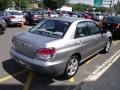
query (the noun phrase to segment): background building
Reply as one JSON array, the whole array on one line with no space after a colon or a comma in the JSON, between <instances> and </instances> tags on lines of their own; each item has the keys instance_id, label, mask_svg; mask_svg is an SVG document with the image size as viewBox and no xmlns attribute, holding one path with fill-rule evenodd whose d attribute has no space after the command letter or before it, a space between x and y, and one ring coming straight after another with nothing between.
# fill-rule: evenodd
<instances>
[{"instance_id":1,"label":"background building","mask_svg":"<svg viewBox=\"0 0 120 90\"><path fill-rule=\"evenodd\" d=\"M100 6L110 7L110 5L116 4L118 0L70 0L70 3L77 4L77 3L90 4L90 5L99 7ZM111 4L111 2L112 2L112 3Z\"/></svg>"}]
</instances>

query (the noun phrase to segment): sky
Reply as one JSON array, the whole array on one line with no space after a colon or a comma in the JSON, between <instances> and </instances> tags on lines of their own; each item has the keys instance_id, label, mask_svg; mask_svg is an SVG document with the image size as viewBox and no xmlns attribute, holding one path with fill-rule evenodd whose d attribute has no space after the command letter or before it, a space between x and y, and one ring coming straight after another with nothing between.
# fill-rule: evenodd
<instances>
[{"instance_id":1,"label":"sky","mask_svg":"<svg viewBox=\"0 0 120 90\"><path fill-rule=\"evenodd\" d=\"M94 5L94 0L70 0L70 3L84 3L84 4L90 4L90 5ZM115 3L117 3L118 0L114 0ZM105 0L102 0L105 1ZM107 0L106 1L107 1Z\"/></svg>"}]
</instances>

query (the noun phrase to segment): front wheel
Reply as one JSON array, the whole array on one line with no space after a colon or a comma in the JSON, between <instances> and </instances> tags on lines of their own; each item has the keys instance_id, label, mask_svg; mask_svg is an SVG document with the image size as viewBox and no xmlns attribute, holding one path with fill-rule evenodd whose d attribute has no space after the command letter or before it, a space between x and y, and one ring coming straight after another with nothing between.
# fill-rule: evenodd
<instances>
[{"instance_id":1,"label":"front wheel","mask_svg":"<svg viewBox=\"0 0 120 90\"><path fill-rule=\"evenodd\" d=\"M74 56L70 57L70 58L67 64L64 74L67 79L71 78L72 77L76 74L77 71L79 66L79 61L78 63L79 59L77 56Z\"/></svg>"},{"instance_id":2,"label":"front wheel","mask_svg":"<svg viewBox=\"0 0 120 90\"><path fill-rule=\"evenodd\" d=\"M103 53L108 53L110 49L111 45L111 41L109 40L108 40L106 45L103 50L105 52Z\"/></svg>"}]
</instances>

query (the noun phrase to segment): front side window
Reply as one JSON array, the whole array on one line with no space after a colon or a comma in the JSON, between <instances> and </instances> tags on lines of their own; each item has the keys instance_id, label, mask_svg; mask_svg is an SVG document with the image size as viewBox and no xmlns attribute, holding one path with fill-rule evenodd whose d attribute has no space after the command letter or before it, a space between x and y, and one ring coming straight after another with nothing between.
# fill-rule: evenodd
<instances>
[{"instance_id":1,"label":"front side window","mask_svg":"<svg viewBox=\"0 0 120 90\"><path fill-rule=\"evenodd\" d=\"M58 38L62 38L64 36L68 29L71 23L69 22L63 21L51 20L48 19L41 21L39 24L32 28L29 32L30 32L41 35L49 37Z\"/></svg>"},{"instance_id":2,"label":"front side window","mask_svg":"<svg viewBox=\"0 0 120 90\"><path fill-rule=\"evenodd\" d=\"M82 22L78 23L78 24L76 28L76 32L75 37L76 38L84 37L89 35L89 33L87 29L87 25L86 22Z\"/></svg>"},{"instance_id":3,"label":"front side window","mask_svg":"<svg viewBox=\"0 0 120 90\"><path fill-rule=\"evenodd\" d=\"M92 35L96 34L100 34L101 32L101 31L97 24L93 22L87 22L89 34Z\"/></svg>"}]
</instances>

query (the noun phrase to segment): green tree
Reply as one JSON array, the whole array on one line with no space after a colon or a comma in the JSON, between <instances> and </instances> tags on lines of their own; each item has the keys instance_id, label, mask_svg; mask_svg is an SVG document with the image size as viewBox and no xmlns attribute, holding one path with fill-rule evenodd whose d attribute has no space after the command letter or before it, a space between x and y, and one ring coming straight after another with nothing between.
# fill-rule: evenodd
<instances>
[{"instance_id":1,"label":"green tree","mask_svg":"<svg viewBox=\"0 0 120 90\"><path fill-rule=\"evenodd\" d=\"M114 5L115 12L118 14L120 14L120 2L118 1L116 5Z\"/></svg>"},{"instance_id":2,"label":"green tree","mask_svg":"<svg viewBox=\"0 0 120 90\"><path fill-rule=\"evenodd\" d=\"M30 4L29 0L13 0L16 4L16 8L24 10L25 9L29 7L30 5Z\"/></svg>"},{"instance_id":3,"label":"green tree","mask_svg":"<svg viewBox=\"0 0 120 90\"><path fill-rule=\"evenodd\" d=\"M108 10L108 8L104 7L96 7L96 10L94 11L99 12L107 12Z\"/></svg>"},{"instance_id":4,"label":"green tree","mask_svg":"<svg viewBox=\"0 0 120 90\"><path fill-rule=\"evenodd\" d=\"M4 10L10 7L12 7L13 3L12 0L0 0L0 10Z\"/></svg>"},{"instance_id":5,"label":"green tree","mask_svg":"<svg viewBox=\"0 0 120 90\"><path fill-rule=\"evenodd\" d=\"M67 0L43 0L43 3L44 5L52 10L59 8L63 5L69 1Z\"/></svg>"},{"instance_id":6,"label":"green tree","mask_svg":"<svg viewBox=\"0 0 120 90\"><path fill-rule=\"evenodd\" d=\"M79 4L73 4L69 5L73 8L74 11L92 11L92 6L91 5L78 3Z\"/></svg>"}]
</instances>

